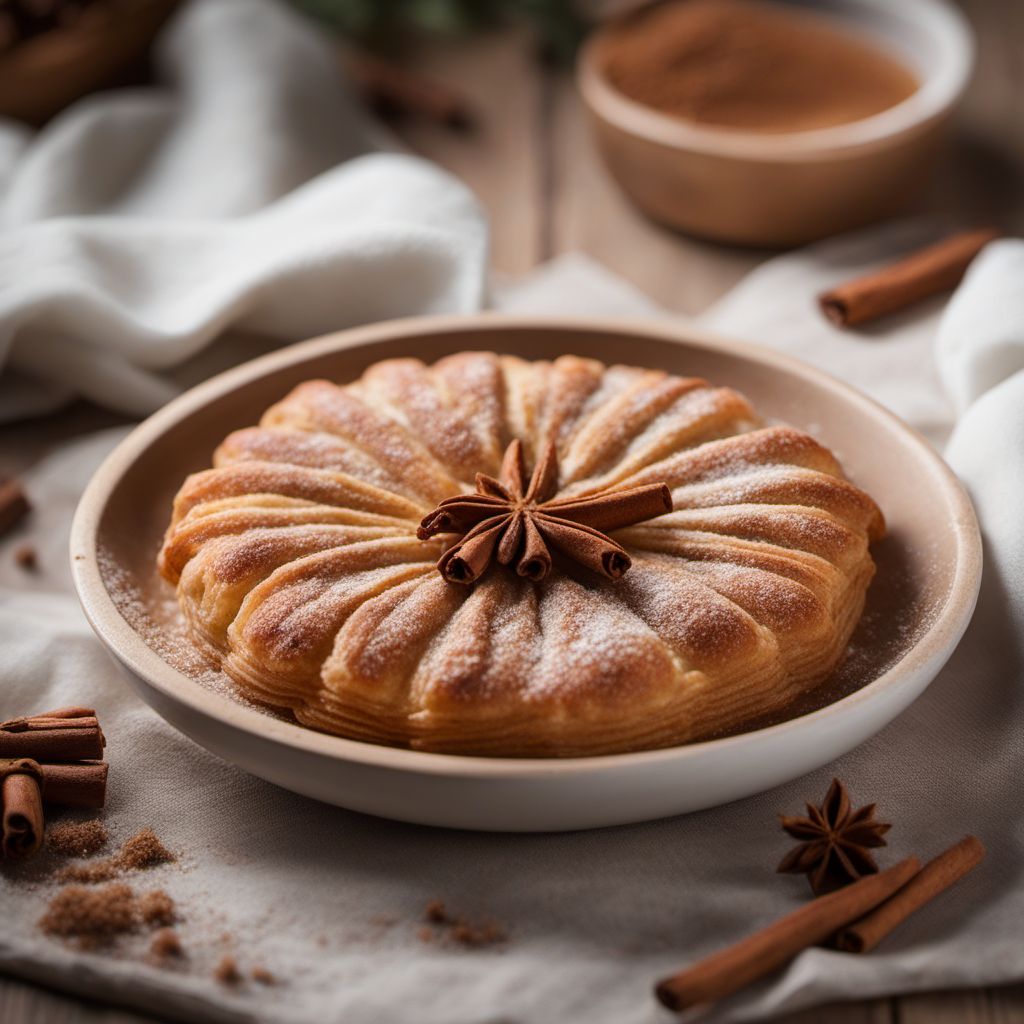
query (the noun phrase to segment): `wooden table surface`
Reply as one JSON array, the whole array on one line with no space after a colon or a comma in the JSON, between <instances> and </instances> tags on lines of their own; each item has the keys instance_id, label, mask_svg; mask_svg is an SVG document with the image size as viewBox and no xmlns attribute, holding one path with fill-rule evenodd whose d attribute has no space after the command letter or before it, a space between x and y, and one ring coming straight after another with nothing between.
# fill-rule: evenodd
<instances>
[{"instance_id":1,"label":"wooden table surface","mask_svg":"<svg viewBox=\"0 0 1024 1024\"><path fill-rule=\"evenodd\" d=\"M429 125L407 124L401 132L410 147L453 171L473 188L487 210L492 228L492 263L498 272L516 276L565 251L584 251L631 281L666 308L683 313L698 313L770 254L699 242L656 227L633 209L609 179L592 149L570 75L541 65L528 32L507 30L469 40L429 44L411 55L416 68L469 94L479 121L476 131L461 136ZM967 224L994 223L1009 232L1024 233L1024 29L1024 4L1014 0L960 0L978 34L980 61L956 127L955 144L919 203L922 210L940 211ZM779 1018L785 1024L1007 1024L1024 1021L1024 984L1006 988L920 994L825 1007ZM0 975L0 1024L146 1024L155 1018L72 999ZM8 472L21 470L62 439L121 420L110 414L80 402L60 415L0 429L0 466Z\"/></svg>"}]
</instances>

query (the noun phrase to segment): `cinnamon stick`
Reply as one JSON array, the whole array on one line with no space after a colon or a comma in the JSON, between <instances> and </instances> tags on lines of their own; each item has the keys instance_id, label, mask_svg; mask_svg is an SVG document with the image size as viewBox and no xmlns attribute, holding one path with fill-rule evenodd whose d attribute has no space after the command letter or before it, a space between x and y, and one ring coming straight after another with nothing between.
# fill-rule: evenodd
<instances>
[{"instance_id":1,"label":"cinnamon stick","mask_svg":"<svg viewBox=\"0 0 1024 1024\"><path fill-rule=\"evenodd\" d=\"M697 1005L715 1001L780 968L804 949L821 942L848 923L856 920L891 896L919 871L921 863L914 857L910 857L885 871L865 877L842 889L818 898L743 940L658 983L655 995L664 1006L677 1011Z\"/></svg>"},{"instance_id":2,"label":"cinnamon stick","mask_svg":"<svg viewBox=\"0 0 1024 1024\"><path fill-rule=\"evenodd\" d=\"M108 771L108 763L99 761L86 761L72 764L40 764L42 779L42 797L45 802L71 807L90 808L100 808L104 806Z\"/></svg>"},{"instance_id":3,"label":"cinnamon stick","mask_svg":"<svg viewBox=\"0 0 1024 1024\"><path fill-rule=\"evenodd\" d=\"M569 519L573 522L604 532L610 531L658 517L673 510L673 501L670 489L663 482L615 491L610 491L582 498L557 499L546 503L545 511L555 516Z\"/></svg>"},{"instance_id":4,"label":"cinnamon stick","mask_svg":"<svg viewBox=\"0 0 1024 1024\"><path fill-rule=\"evenodd\" d=\"M838 326L856 326L895 312L935 294L952 289L959 283L971 262L983 247L1000 235L995 229L986 228L958 233L938 243L923 249L874 273L863 276L826 291L819 296L819 304L826 317Z\"/></svg>"},{"instance_id":5,"label":"cinnamon stick","mask_svg":"<svg viewBox=\"0 0 1024 1024\"><path fill-rule=\"evenodd\" d=\"M11 478L0 483L0 536L11 530L29 511L31 507L21 483L15 478Z\"/></svg>"},{"instance_id":6,"label":"cinnamon stick","mask_svg":"<svg viewBox=\"0 0 1024 1024\"><path fill-rule=\"evenodd\" d=\"M102 759L105 740L94 710L89 708L71 707L13 719L0 723L0 758L30 757L40 762L68 761Z\"/></svg>"},{"instance_id":7,"label":"cinnamon stick","mask_svg":"<svg viewBox=\"0 0 1024 1024\"><path fill-rule=\"evenodd\" d=\"M0 759L0 850L4 858L28 857L38 849L42 841L44 827L40 789L41 768L34 760L27 758Z\"/></svg>"},{"instance_id":8,"label":"cinnamon stick","mask_svg":"<svg viewBox=\"0 0 1024 1024\"><path fill-rule=\"evenodd\" d=\"M845 952L864 953L874 949L883 939L912 914L976 867L985 856L984 846L975 836L968 836L929 862L895 894L866 915L841 930L834 940L835 947Z\"/></svg>"},{"instance_id":9,"label":"cinnamon stick","mask_svg":"<svg viewBox=\"0 0 1024 1024\"><path fill-rule=\"evenodd\" d=\"M473 118L461 95L442 83L422 77L416 73L382 58L364 52L352 57L349 63L350 73L367 103L382 116L394 118L417 117L457 130L467 130L473 127Z\"/></svg>"},{"instance_id":10,"label":"cinnamon stick","mask_svg":"<svg viewBox=\"0 0 1024 1024\"><path fill-rule=\"evenodd\" d=\"M44 822L39 781L32 773L11 773L2 780L2 851L4 858L13 859L28 857L40 848L44 832Z\"/></svg>"}]
</instances>

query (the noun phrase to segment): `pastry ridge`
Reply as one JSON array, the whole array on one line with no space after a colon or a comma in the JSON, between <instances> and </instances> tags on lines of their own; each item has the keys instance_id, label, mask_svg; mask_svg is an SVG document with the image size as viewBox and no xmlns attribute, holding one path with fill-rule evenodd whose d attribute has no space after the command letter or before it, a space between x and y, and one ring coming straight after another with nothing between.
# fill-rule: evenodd
<instances>
[{"instance_id":1,"label":"pastry ridge","mask_svg":"<svg viewBox=\"0 0 1024 1024\"><path fill-rule=\"evenodd\" d=\"M189 476L176 497L158 566L176 592L191 637L251 699L291 711L304 725L351 738L436 752L514 757L585 756L671 746L736 731L783 710L835 670L860 616L875 567L868 547L885 533L884 519L873 499L844 478L836 457L810 435L786 425L764 425L742 394L703 380L571 356L536 362L489 352L461 352L430 365L408 358L379 361L352 384L306 381L269 409L258 426L232 432L217 448L211 469ZM628 552L633 567L619 580L604 579L576 566L561 566L536 583L494 564L471 587L445 582L434 564L455 537L416 538L418 522L441 500L473 490L475 473L498 474L506 445L518 438L530 466L550 442L558 450L560 499L664 482L672 493L673 511L609 534Z\"/></svg>"}]
</instances>

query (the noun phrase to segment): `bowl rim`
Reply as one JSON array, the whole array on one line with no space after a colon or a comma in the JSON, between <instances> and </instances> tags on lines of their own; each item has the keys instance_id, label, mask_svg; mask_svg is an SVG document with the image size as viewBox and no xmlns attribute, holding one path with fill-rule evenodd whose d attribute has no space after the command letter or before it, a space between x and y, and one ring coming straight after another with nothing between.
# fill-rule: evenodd
<instances>
[{"instance_id":1,"label":"bowl rim","mask_svg":"<svg viewBox=\"0 0 1024 1024\"><path fill-rule=\"evenodd\" d=\"M671 148L709 155L792 163L831 155L841 155L850 150L868 150L884 146L897 136L920 129L945 115L962 96L974 67L976 46L973 31L964 15L945 0L902 0L898 7L889 0L844 0L851 5L912 21L938 37L949 58L933 71L910 96L894 106L857 121L821 128L790 132L766 133L691 123L632 100L610 84L600 68L599 53L614 28L641 10L668 0L650 0L639 8L632 8L612 17L592 32L579 51L576 67L577 88L591 111L620 130ZM782 5L792 4L795 0L777 0Z\"/></svg>"},{"instance_id":2,"label":"bowl rim","mask_svg":"<svg viewBox=\"0 0 1024 1024\"><path fill-rule=\"evenodd\" d=\"M889 691L943 665L968 626L981 585L982 541L971 502L958 478L924 438L883 406L836 378L774 349L730 338L687 324L648 319L482 313L404 318L335 332L282 348L218 374L183 393L134 428L105 459L91 479L76 509L70 535L70 557L74 586L87 619L112 656L163 696L229 728L281 744L298 752L399 771L483 779L564 775L698 758L712 749L720 752L816 727L867 703L883 701ZM569 758L498 758L419 751L373 744L323 733L245 705L207 687L167 663L125 620L107 589L98 557L98 531L110 496L124 475L164 432L237 387L317 357L376 342L482 331L559 331L634 335L718 351L792 374L837 394L864 415L882 418L890 428L906 435L930 470L948 502L956 539L954 578L943 603L910 649L883 673L859 690L818 710L776 724L727 737L653 750Z\"/></svg>"}]
</instances>

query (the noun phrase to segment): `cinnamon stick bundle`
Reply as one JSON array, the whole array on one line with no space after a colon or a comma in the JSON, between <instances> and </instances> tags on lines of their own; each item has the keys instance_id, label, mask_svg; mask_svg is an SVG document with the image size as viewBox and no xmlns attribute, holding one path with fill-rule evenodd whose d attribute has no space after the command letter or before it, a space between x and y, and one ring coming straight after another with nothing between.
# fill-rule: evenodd
<instances>
[{"instance_id":1,"label":"cinnamon stick bundle","mask_svg":"<svg viewBox=\"0 0 1024 1024\"><path fill-rule=\"evenodd\" d=\"M37 851L43 839L44 824L40 785L40 767L35 761L25 758L0 760L0 842L0 851L5 859L26 857Z\"/></svg>"},{"instance_id":2,"label":"cinnamon stick bundle","mask_svg":"<svg viewBox=\"0 0 1024 1024\"><path fill-rule=\"evenodd\" d=\"M102 758L105 740L94 709L80 707L68 707L17 718L0 723L0 758L30 757L39 762L94 760Z\"/></svg>"},{"instance_id":3,"label":"cinnamon stick bundle","mask_svg":"<svg viewBox=\"0 0 1024 1024\"><path fill-rule=\"evenodd\" d=\"M827 318L838 326L856 326L895 312L940 292L951 290L959 283L971 262L983 247L1000 235L995 229L987 228L958 233L938 243L923 249L874 273L863 276L826 291L819 296L820 307Z\"/></svg>"},{"instance_id":4,"label":"cinnamon stick bundle","mask_svg":"<svg viewBox=\"0 0 1024 1024\"><path fill-rule=\"evenodd\" d=\"M845 925L860 918L894 894L920 870L920 863L916 857L911 857L880 873L868 876L840 890L820 897L743 940L658 983L655 994L663 1006L676 1011L718 1000L780 968L804 949L824 941Z\"/></svg>"},{"instance_id":5,"label":"cinnamon stick bundle","mask_svg":"<svg viewBox=\"0 0 1024 1024\"><path fill-rule=\"evenodd\" d=\"M846 952L864 953L873 949L900 924L912 914L976 867L985 856L984 846L975 836L968 836L926 864L921 870L890 898L863 917L842 929L835 938L834 947Z\"/></svg>"}]
</instances>

